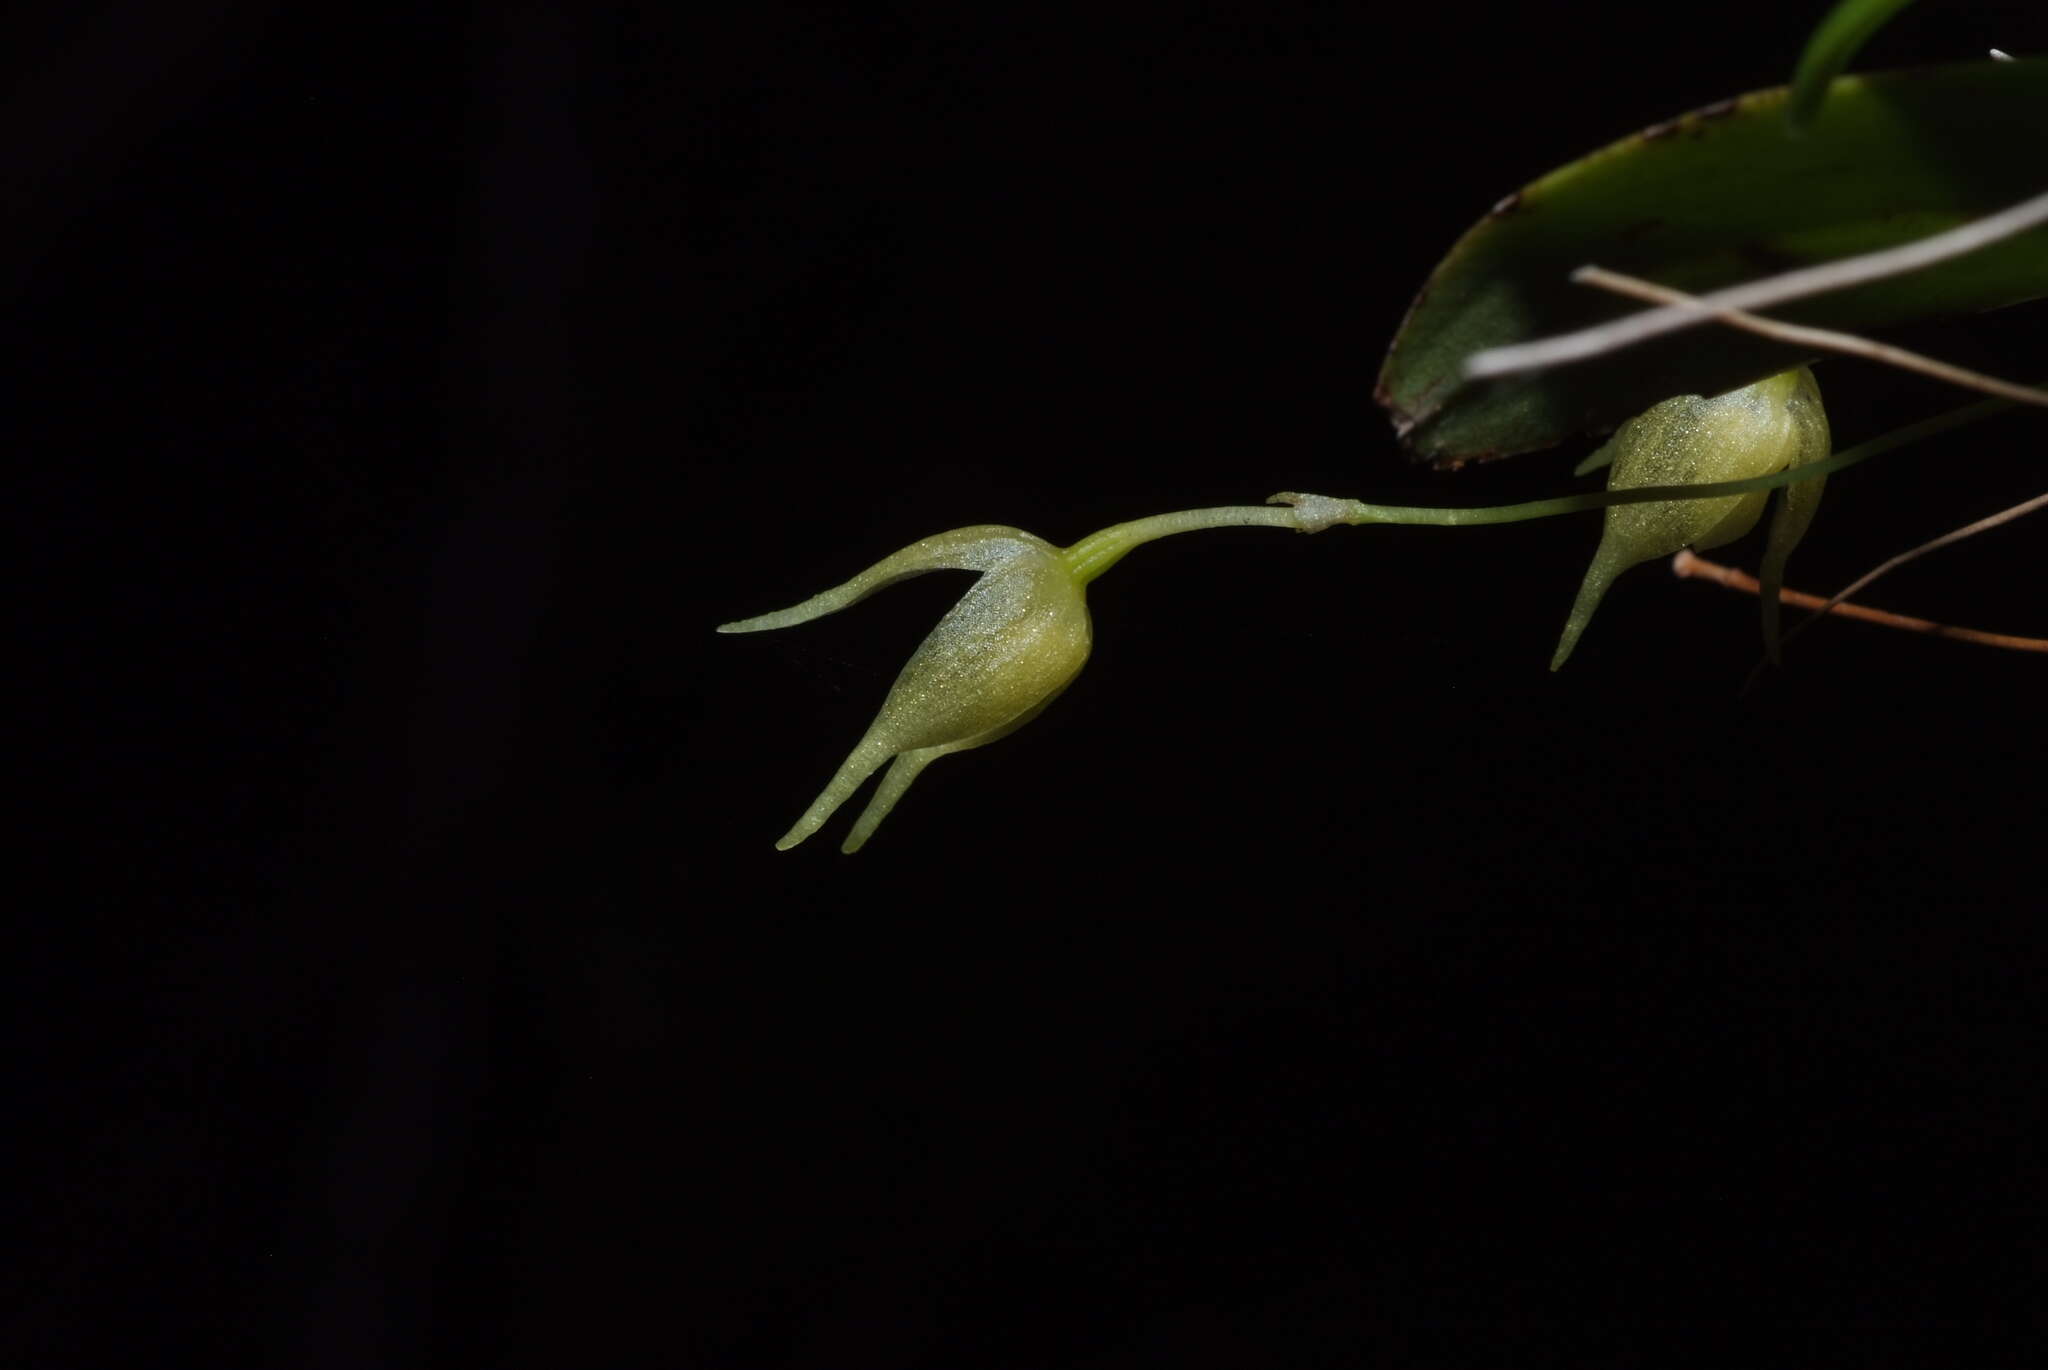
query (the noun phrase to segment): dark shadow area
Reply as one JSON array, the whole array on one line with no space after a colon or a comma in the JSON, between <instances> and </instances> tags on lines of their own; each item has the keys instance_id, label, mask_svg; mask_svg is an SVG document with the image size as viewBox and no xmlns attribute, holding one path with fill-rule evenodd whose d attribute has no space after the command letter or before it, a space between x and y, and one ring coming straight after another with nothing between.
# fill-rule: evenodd
<instances>
[{"instance_id":1,"label":"dark shadow area","mask_svg":"<svg viewBox=\"0 0 2048 1370\"><path fill-rule=\"evenodd\" d=\"M1804 19L1759 3L1675 42L1668 15L1581 22L1522 8L1384 18L1352 6L887 7L852 16L795 5L370 7L343 23L253 2L8 20L7 450L16 455L23 883L9 1020L17 1070L4 1363L67 1365L918 1367L1884 1363L1924 1337L1944 1364L2009 1364L2045 1327L2040 660L1838 624L1808 634L1763 691L1737 697L1758 648L1755 604L1645 567L1620 582L1562 675L1544 669L1597 532L1592 519L1478 529L1225 530L1146 546L1090 589L1095 654L1065 696L1015 737L935 764L858 856L837 854L851 812L791 853L771 849L866 727L897 669L966 582L934 575L786 633L719 638L714 624L793 604L929 533L994 521L1065 544L1114 521L1303 488L1395 502L1502 501L1561 491L1581 449L1448 476L1406 466L1369 391L1411 292L1458 233L1506 190L1613 137L1788 71ZM2018 416L1835 480L1791 579L1824 592L1904 547L2039 491L2040 422ZM1989 629L2048 632L2026 523L1902 572L1875 602ZM1884 64L2044 47L2041 14L1981 5L1873 48ZM1952 403L1937 386L1836 361L1819 371L1841 441ZM2038 342L2039 316L2018 310L1908 340L2003 375Z\"/></svg>"}]
</instances>

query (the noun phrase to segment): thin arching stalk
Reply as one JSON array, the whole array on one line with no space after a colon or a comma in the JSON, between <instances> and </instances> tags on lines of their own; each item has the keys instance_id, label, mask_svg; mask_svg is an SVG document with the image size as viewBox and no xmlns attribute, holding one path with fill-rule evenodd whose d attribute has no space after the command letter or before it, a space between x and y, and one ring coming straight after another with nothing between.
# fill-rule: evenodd
<instances>
[{"instance_id":1,"label":"thin arching stalk","mask_svg":"<svg viewBox=\"0 0 2048 1370\"><path fill-rule=\"evenodd\" d=\"M2048 407L2048 390L2012 383L1900 348L1839 331L1785 323L1737 309L1709 304L1704 299L1661 285L1596 266L1584 266L1573 272L1571 280L1640 300L1694 308L1718 322L1792 345L1850 355L1928 376L1933 379L2024 404Z\"/></svg>"},{"instance_id":2,"label":"thin arching stalk","mask_svg":"<svg viewBox=\"0 0 2048 1370\"><path fill-rule=\"evenodd\" d=\"M1699 296L1698 303L1717 309L1754 310L1904 274L1962 256L2048 222L2048 191L2013 206L1950 230L1887 249L1811 266ZM1599 356L1711 319L1697 307L1665 305L1570 334L1482 350L1466 358L1464 369L1468 378L1479 379L1528 372Z\"/></svg>"}]
</instances>

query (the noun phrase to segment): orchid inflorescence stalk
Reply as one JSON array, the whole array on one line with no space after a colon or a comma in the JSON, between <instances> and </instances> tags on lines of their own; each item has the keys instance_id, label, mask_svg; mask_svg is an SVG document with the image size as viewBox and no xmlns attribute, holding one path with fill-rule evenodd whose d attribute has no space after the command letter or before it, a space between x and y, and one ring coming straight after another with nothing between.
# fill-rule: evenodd
<instances>
[{"instance_id":1,"label":"orchid inflorescence stalk","mask_svg":"<svg viewBox=\"0 0 2048 1370\"><path fill-rule=\"evenodd\" d=\"M719 632L744 633L791 626L837 612L898 581L943 568L981 573L900 672L873 723L811 806L776 845L785 851L811 836L886 762L889 770L841 848L859 850L931 761L1005 737L1042 712L1078 675L1093 644L1085 588L1133 549L1163 536L1212 528L1258 525L1311 533L1342 523L1471 525L1508 522L1606 506L1608 524L1551 666L1561 666L1609 585L1629 566L1688 547L1712 548L1742 535L1758 521L1772 486L1785 486L1764 561L1766 641L1776 644L1776 586L1790 551L1812 519L1824 472L1847 461L1828 461L1827 426L1811 374L1804 366L1710 400L1690 395L1666 401L1622 427L1582 470L1611 462L1608 493L1474 509L1387 506L1285 491L1261 505L1179 511L1114 525L1063 548L1015 528L991 524L962 528L914 542L843 584L785 610L721 625Z\"/></svg>"}]
</instances>

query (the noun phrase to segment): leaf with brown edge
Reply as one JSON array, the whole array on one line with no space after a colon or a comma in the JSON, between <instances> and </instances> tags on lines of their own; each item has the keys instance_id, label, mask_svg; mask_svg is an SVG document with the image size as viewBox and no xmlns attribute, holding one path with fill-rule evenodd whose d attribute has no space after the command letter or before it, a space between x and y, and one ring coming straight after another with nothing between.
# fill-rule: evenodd
<instances>
[{"instance_id":1,"label":"leaf with brown edge","mask_svg":"<svg viewBox=\"0 0 2048 1370\"><path fill-rule=\"evenodd\" d=\"M1974 63L1837 79L1812 126L1801 136L1787 129L1785 88L1752 93L1656 125L1559 169L1505 198L1458 241L1424 284L1394 340L1374 392L1405 443L1421 458L1446 467L1540 449L1585 432L1602 432L1672 394L1719 394L1806 360L1797 348L1725 329L1690 329L1576 365L1482 382L1467 381L1462 364L1475 351L1579 329L1629 311L1634 306L1569 282L1571 270L1590 262L1693 293L1910 241L1975 219L2039 191L2048 157L2048 60ZM1797 322L1860 332L2003 306L2048 295L2048 231L2035 230L1939 266L1786 306L1774 313Z\"/></svg>"}]
</instances>

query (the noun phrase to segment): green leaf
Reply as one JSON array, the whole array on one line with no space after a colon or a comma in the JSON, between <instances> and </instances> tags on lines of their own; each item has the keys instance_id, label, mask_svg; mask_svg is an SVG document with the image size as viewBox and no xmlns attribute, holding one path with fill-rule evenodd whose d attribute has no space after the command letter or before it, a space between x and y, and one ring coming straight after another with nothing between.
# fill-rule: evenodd
<instances>
[{"instance_id":1,"label":"green leaf","mask_svg":"<svg viewBox=\"0 0 2048 1370\"><path fill-rule=\"evenodd\" d=\"M1793 128L1802 132L1809 127L1833 79L1844 72L1857 51L1876 31L1913 0L1842 0L1816 26L1793 74L1787 116Z\"/></svg>"},{"instance_id":2,"label":"green leaf","mask_svg":"<svg viewBox=\"0 0 2048 1370\"><path fill-rule=\"evenodd\" d=\"M1572 269L1590 262L1694 293L1918 239L2038 194L2048 157L2048 61L1985 62L1837 79L1813 126L1801 137L1787 131L1783 87L1721 102L1648 129L1551 173L1501 201L1455 244L1412 303L1375 388L1407 445L1428 460L1451 466L1547 447L1582 432L1605 431L1673 394L1719 394L1805 361L1800 350L1725 328L1692 328L1577 365L1481 383L1464 379L1463 360L1478 350L1583 328L1640 307L1567 280ZM1861 331L1988 309L2048 295L2048 230L2037 229L1936 267L1785 306L1772 313L1797 322Z\"/></svg>"}]
</instances>

